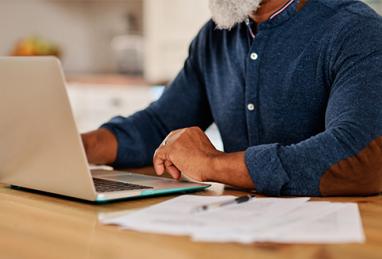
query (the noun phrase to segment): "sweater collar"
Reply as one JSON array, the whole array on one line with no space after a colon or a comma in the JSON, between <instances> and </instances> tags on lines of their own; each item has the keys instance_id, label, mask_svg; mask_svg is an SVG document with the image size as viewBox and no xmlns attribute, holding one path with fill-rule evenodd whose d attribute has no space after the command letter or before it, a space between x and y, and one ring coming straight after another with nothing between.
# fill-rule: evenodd
<instances>
[{"instance_id":1,"label":"sweater collar","mask_svg":"<svg viewBox=\"0 0 382 259\"><path fill-rule=\"evenodd\" d=\"M285 5L280 8L280 9L273 13L269 19L270 20L274 19L276 17L285 11L292 3L296 1L297 0L290 0L284 4Z\"/></svg>"},{"instance_id":2,"label":"sweater collar","mask_svg":"<svg viewBox=\"0 0 382 259\"><path fill-rule=\"evenodd\" d=\"M309 1L307 0L290 0L283 6L272 14L270 18L266 21L262 23L257 27L259 31L263 30L280 25L287 21L299 12L304 5ZM252 20L248 18L245 23L248 27L249 28L253 28L254 24L253 20ZM251 34L254 36L253 30L250 30Z\"/></svg>"}]
</instances>

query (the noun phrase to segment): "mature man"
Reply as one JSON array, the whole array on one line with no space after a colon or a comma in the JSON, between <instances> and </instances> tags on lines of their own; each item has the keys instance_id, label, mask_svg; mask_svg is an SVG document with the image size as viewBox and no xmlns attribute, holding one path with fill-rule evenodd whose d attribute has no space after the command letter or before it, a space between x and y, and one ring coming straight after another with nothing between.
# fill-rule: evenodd
<instances>
[{"instance_id":1,"label":"mature man","mask_svg":"<svg viewBox=\"0 0 382 259\"><path fill-rule=\"evenodd\" d=\"M363 3L352 0L209 0L213 19L206 24L191 44L189 55L182 70L160 99L146 109L127 118L118 117L103 125L99 130L83 135L89 161L98 164L111 164L118 168L144 166L153 163L157 174L161 175L166 172L176 179L182 174L200 181L216 181L244 188L255 188L257 192L272 195L367 195L382 192L382 18ZM225 153L217 151L203 132L214 121L222 134Z\"/></svg>"}]
</instances>

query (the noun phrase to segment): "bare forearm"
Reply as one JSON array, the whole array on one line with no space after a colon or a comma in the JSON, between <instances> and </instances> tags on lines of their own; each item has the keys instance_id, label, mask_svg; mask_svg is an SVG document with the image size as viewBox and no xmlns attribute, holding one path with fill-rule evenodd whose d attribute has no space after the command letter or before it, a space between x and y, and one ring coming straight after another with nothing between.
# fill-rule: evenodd
<instances>
[{"instance_id":1,"label":"bare forearm","mask_svg":"<svg viewBox=\"0 0 382 259\"><path fill-rule=\"evenodd\" d=\"M207 171L205 177L207 181L221 182L222 183L242 188L250 189L254 189L255 185L252 180L250 176L247 168L245 162L245 152L238 152L236 153L223 153L215 158L211 164L212 169Z\"/></svg>"},{"instance_id":2,"label":"bare forearm","mask_svg":"<svg viewBox=\"0 0 382 259\"><path fill-rule=\"evenodd\" d=\"M84 146L87 156L89 163L96 164L110 164L114 162L116 158L118 145L117 141L114 135L109 130L101 128L97 130L87 133L81 135Z\"/></svg>"}]
</instances>

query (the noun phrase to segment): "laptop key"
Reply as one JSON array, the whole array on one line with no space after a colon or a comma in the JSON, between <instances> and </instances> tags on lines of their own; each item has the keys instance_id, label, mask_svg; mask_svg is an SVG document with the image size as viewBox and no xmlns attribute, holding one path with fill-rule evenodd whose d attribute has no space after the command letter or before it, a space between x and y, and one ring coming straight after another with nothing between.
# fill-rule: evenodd
<instances>
[{"instance_id":1,"label":"laptop key","mask_svg":"<svg viewBox=\"0 0 382 259\"><path fill-rule=\"evenodd\" d=\"M154 187L151 187L140 185L133 184L115 181L102 179L97 178L93 178L93 181L97 192L103 193L107 192L126 191L132 190L147 189L151 189Z\"/></svg>"}]
</instances>

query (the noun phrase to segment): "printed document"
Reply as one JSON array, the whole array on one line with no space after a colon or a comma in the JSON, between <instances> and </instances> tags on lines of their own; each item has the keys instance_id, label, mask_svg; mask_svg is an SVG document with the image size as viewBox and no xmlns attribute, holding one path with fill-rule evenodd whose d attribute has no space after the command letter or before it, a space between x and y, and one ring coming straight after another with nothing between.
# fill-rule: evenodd
<instances>
[{"instance_id":1,"label":"printed document","mask_svg":"<svg viewBox=\"0 0 382 259\"><path fill-rule=\"evenodd\" d=\"M257 242L302 243L331 243L364 242L364 234L357 204L349 203L309 202L309 198L256 198L244 203L231 205L195 213L195 208L200 206L234 199L234 196L206 196L184 195L141 210L100 215L100 221L105 224L113 224L118 225L125 229L155 233L177 235L189 235L194 241L252 243Z\"/></svg>"}]
</instances>

